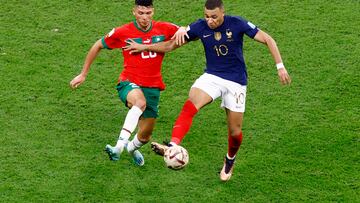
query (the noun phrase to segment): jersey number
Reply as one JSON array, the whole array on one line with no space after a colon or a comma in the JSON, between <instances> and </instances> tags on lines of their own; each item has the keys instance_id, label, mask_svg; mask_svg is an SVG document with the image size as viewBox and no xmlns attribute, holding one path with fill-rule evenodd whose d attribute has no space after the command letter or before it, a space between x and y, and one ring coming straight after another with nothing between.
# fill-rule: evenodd
<instances>
[{"instance_id":1,"label":"jersey number","mask_svg":"<svg viewBox=\"0 0 360 203\"><path fill-rule=\"evenodd\" d=\"M228 49L226 45L222 45L216 46L215 44L214 49L215 50L217 55L220 56L226 56L228 53Z\"/></svg>"},{"instance_id":2,"label":"jersey number","mask_svg":"<svg viewBox=\"0 0 360 203\"><path fill-rule=\"evenodd\" d=\"M150 51L148 52L141 52L141 57L144 59L154 58L158 55L156 54L158 53Z\"/></svg>"}]
</instances>

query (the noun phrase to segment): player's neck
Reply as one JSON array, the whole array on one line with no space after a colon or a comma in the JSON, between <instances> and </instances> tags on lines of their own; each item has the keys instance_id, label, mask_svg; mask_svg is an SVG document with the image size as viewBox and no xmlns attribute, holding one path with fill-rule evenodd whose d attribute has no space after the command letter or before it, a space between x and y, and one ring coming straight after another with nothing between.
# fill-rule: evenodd
<instances>
[{"instance_id":1,"label":"player's neck","mask_svg":"<svg viewBox=\"0 0 360 203\"><path fill-rule=\"evenodd\" d=\"M219 26L217 28L222 26L224 24L225 18L221 18L223 19L219 22Z\"/></svg>"},{"instance_id":2,"label":"player's neck","mask_svg":"<svg viewBox=\"0 0 360 203\"><path fill-rule=\"evenodd\" d=\"M143 31L148 31L152 25L152 22L151 22L145 27L141 26L137 21L136 19L135 22L137 26L137 28Z\"/></svg>"}]
</instances>

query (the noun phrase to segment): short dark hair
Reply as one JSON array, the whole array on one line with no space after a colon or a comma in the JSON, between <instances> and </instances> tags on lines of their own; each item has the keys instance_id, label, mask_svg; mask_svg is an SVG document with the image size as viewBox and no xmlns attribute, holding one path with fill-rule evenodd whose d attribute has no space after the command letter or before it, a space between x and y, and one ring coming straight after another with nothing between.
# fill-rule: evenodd
<instances>
[{"instance_id":1,"label":"short dark hair","mask_svg":"<svg viewBox=\"0 0 360 203\"><path fill-rule=\"evenodd\" d=\"M148 7L149 6L153 6L153 0L135 0L135 5L140 6L144 6Z\"/></svg>"},{"instance_id":2,"label":"short dark hair","mask_svg":"<svg viewBox=\"0 0 360 203\"><path fill-rule=\"evenodd\" d=\"M212 10L218 8L222 8L224 7L223 4L222 0L207 0L205 4L206 9Z\"/></svg>"}]
</instances>

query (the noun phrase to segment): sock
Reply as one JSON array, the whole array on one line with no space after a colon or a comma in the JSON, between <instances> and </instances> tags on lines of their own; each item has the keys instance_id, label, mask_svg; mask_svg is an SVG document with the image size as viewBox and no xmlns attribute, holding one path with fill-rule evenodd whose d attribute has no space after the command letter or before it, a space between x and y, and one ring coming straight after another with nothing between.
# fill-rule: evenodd
<instances>
[{"instance_id":1,"label":"sock","mask_svg":"<svg viewBox=\"0 0 360 203\"><path fill-rule=\"evenodd\" d=\"M140 148L145 144L147 143L144 143L140 141L139 142L138 135L136 134L133 139L133 140L129 142L127 146L127 150L129 153L133 153L136 150Z\"/></svg>"},{"instance_id":2,"label":"sock","mask_svg":"<svg viewBox=\"0 0 360 203\"><path fill-rule=\"evenodd\" d=\"M228 151L227 155L229 159L234 159L239 149L242 142L243 136L242 131L239 135L236 136L232 136L229 132L228 137Z\"/></svg>"},{"instance_id":3,"label":"sock","mask_svg":"<svg viewBox=\"0 0 360 203\"><path fill-rule=\"evenodd\" d=\"M177 146L177 143L173 142L169 142L168 146L170 147L175 146Z\"/></svg>"},{"instance_id":4,"label":"sock","mask_svg":"<svg viewBox=\"0 0 360 203\"><path fill-rule=\"evenodd\" d=\"M172 142L178 145L178 143L179 145L186 134L189 130L192 124L193 118L196 114L198 111L194 105L190 100L187 100L184 105L175 123L172 131L172 135L171 142Z\"/></svg>"},{"instance_id":5,"label":"sock","mask_svg":"<svg viewBox=\"0 0 360 203\"><path fill-rule=\"evenodd\" d=\"M138 123L139 119L143 112L139 107L135 106L133 106L128 112L124 122L123 127L121 130L117 143L115 147L119 147L122 145L126 144L133 131L134 131Z\"/></svg>"}]
</instances>

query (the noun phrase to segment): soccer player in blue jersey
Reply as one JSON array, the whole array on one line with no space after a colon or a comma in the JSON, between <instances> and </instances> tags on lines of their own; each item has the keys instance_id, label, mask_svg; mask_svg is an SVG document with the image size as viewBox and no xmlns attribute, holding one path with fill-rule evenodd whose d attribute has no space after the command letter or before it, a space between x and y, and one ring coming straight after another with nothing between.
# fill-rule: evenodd
<instances>
[{"instance_id":1,"label":"soccer player in blue jersey","mask_svg":"<svg viewBox=\"0 0 360 203\"><path fill-rule=\"evenodd\" d=\"M243 36L246 35L267 46L274 59L278 72L279 78L282 84L290 84L291 80L283 63L276 43L273 38L250 22L245 20L241 17L225 15L222 0L207 0L204 8L205 19L201 19L194 22L187 27L180 28L174 36L172 41L147 46L132 42L125 48L134 53L146 50L160 52L168 52L190 41L200 39L204 46L206 58L206 66L205 73L198 78L190 89L189 98L185 103L173 127L170 145L179 145L191 126L193 118L201 108L209 104L217 98L221 97L222 101L221 105L225 110L227 116L228 134L228 149L220 175L221 181L227 181L231 178L234 167L235 158L242 142L243 135L242 128L243 115L245 111L246 92L247 84L247 74L245 62L243 56ZM162 156L169 146L158 144L160 143L152 143L152 149Z\"/></svg>"}]
</instances>

